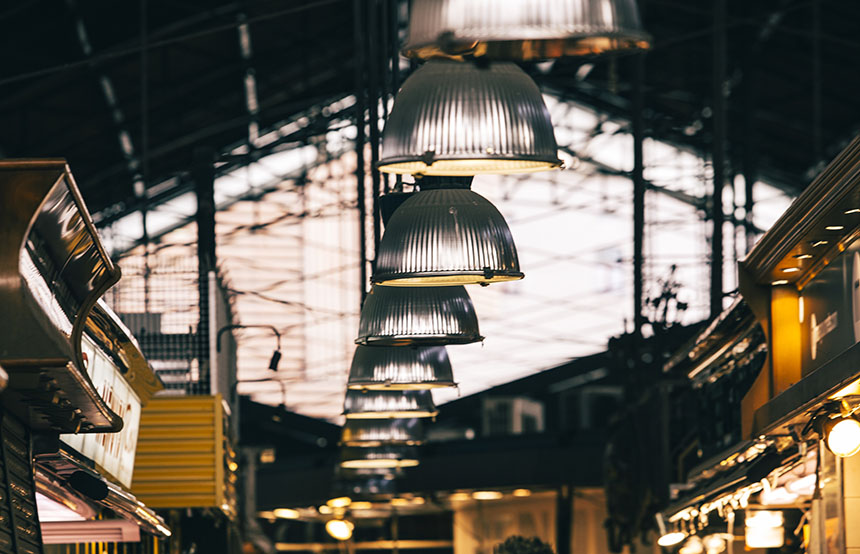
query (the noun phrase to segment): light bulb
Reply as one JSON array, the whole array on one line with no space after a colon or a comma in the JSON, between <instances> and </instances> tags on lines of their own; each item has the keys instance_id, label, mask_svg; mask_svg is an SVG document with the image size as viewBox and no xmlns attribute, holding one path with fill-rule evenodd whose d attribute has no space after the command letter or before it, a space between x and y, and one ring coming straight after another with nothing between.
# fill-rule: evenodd
<instances>
[{"instance_id":1,"label":"light bulb","mask_svg":"<svg viewBox=\"0 0 860 554\"><path fill-rule=\"evenodd\" d=\"M673 546L678 544L686 538L687 534L679 531L675 531L673 532L669 532L663 535L657 540L657 544L662 547L668 547Z\"/></svg>"},{"instance_id":2,"label":"light bulb","mask_svg":"<svg viewBox=\"0 0 860 554\"><path fill-rule=\"evenodd\" d=\"M352 536L354 525L351 521L338 519L328 520L325 527L330 536L331 536L337 540L344 541L349 540Z\"/></svg>"},{"instance_id":3,"label":"light bulb","mask_svg":"<svg viewBox=\"0 0 860 554\"><path fill-rule=\"evenodd\" d=\"M857 453L860 448L860 422L852 418L844 418L833 425L826 437L826 442L827 446L836 456L843 457L849 457Z\"/></svg>"}]
</instances>

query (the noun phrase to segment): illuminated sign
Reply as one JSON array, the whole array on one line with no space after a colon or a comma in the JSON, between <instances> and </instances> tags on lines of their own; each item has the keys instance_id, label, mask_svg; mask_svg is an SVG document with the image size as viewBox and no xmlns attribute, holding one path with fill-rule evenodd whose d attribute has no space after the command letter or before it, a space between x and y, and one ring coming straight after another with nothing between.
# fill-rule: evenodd
<instances>
[{"instance_id":1,"label":"illuminated sign","mask_svg":"<svg viewBox=\"0 0 860 554\"><path fill-rule=\"evenodd\" d=\"M67 444L93 460L103 471L126 487L131 486L139 428L141 405L140 399L122 375L112 360L85 335L82 342L83 354L91 380L101 396L111 409L123 419L124 425L122 430L117 433L83 434L63 434L59 437Z\"/></svg>"}]
</instances>

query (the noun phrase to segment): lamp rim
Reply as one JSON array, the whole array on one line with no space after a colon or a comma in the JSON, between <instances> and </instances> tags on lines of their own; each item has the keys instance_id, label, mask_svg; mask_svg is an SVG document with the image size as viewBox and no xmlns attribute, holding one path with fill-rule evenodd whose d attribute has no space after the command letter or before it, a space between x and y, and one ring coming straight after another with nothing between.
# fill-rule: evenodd
<instances>
[{"instance_id":1,"label":"lamp rim","mask_svg":"<svg viewBox=\"0 0 860 554\"><path fill-rule=\"evenodd\" d=\"M439 414L438 410L431 411L427 410L416 410L412 411L406 410L398 410L396 411L376 411L358 412L342 413L346 419L377 419L379 420L394 419L429 418L434 418Z\"/></svg>"},{"instance_id":2,"label":"lamp rim","mask_svg":"<svg viewBox=\"0 0 860 554\"><path fill-rule=\"evenodd\" d=\"M396 439L387 439L383 440L370 440L366 441L352 440L343 440L339 442L340 446L355 448L378 448L390 445L395 446L420 446L424 444L425 440L415 439L398 440Z\"/></svg>"},{"instance_id":3,"label":"lamp rim","mask_svg":"<svg viewBox=\"0 0 860 554\"><path fill-rule=\"evenodd\" d=\"M386 286L412 287L427 286L451 286L471 284L478 284L519 280L524 278L524 273L517 271L506 271L492 270L486 271L465 270L461 271L433 271L394 273L377 273L372 276L372 282L377 285ZM428 282L433 279L443 277L471 277L469 276L480 277L479 279L468 279L440 283Z\"/></svg>"},{"instance_id":4,"label":"lamp rim","mask_svg":"<svg viewBox=\"0 0 860 554\"><path fill-rule=\"evenodd\" d=\"M451 344L468 344L483 341L485 337L479 334L466 335L458 334L446 334L442 335L434 334L411 335L398 334L394 335L380 335L372 337L359 337L354 340L355 344L363 346L376 347L410 347L433 346L443 346Z\"/></svg>"},{"instance_id":5,"label":"lamp rim","mask_svg":"<svg viewBox=\"0 0 860 554\"><path fill-rule=\"evenodd\" d=\"M497 61L536 61L553 59L561 57L583 56L650 49L653 44L653 36L645 31L631 30L608 31L597 34L583 30L571 33L563 38L546 38L537 36L521 39L498 39L470 37L455 38L451 45L456 51L447 51L435 42L407 43L400 52L407 58L422 60L441 59L463 62L473 58L487 58Z\"/></svg>"},{"instance_id":6,"label":"lamp rim","mask_svg":"<svg viewBox=\"0 0 860 554\"><path fill-rule=\"evenodd\" d=\"M474 153L460 155L446 155L438 157L433 157L429 164L418 155L404 156L395 156L382 159L376 163L377 170L386 173L408 175L423 175L445 177L467 177L479 174L515 174L541 172L557 169L563 167L563 161L557 157L533 155L497 155L483 154L479 157ZM493 162L510 162L512 166L518 164L529 163L535 164L524 168L520 165L509 168L499 167L483 170L479 170L474 167L458 168L445 168L445 162L470 162L476 165L483 165Z\"/></svg>"},{"instance_id":7,"label":"lamp rim","mask_svg":"<svg viewBox=\"0 0 860 554\"><path fill-rule=\"evenodd\" d=\"M453 380L447 381L426 381L402 383L396 382L384 382L365 380L351 380L346 387L351 390L366 390L370 391L379 390L387 390L391 391L404 390L427 390L439 388L445 388L456 387L457 383Z\"/></svg>"}]
</instances>

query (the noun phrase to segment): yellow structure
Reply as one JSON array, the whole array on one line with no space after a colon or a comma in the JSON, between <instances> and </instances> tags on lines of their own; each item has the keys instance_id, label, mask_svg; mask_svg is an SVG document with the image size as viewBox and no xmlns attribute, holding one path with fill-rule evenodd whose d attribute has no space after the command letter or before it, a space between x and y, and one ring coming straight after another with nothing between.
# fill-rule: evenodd
<instances>
[{"instance_id":1,"label":"yellow structure","mask_svg":"<svg viewBox=\"0 0 860 554\"><path fill-rule=\"evenodd\" d=\"M208 396L154 397L142 414L132 492L147 505L157 508L218 508L232 518L236 513L236 455L229 432L227 415L221 395Z\"/></svg>"}]
</instances>

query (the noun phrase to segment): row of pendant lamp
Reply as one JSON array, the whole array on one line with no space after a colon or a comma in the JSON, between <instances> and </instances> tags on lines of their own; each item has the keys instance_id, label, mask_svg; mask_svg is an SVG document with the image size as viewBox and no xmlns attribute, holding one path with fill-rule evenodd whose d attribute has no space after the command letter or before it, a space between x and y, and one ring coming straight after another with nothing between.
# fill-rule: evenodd
<instances>
[{"instance_id":1,"label":"row of pendant lamp","mask_svg":"<svg viewBox=\"0 0 860 554\"><path fill-rule=\"evenodd\" d=\"M512 62L647 47L649 39L640 27L634 0L510 0L502 6L492 0L412 0L409 41L403 54L428 60L407 79L398 93L383 132L380 172L414 175L417 189L386 220L371 279L373 285L362 308L355 354L351 365L344 406L341 467L357 476L418 465L416 447L424 441L422 420L437 414L429 389L456 386L445 345L482 341L474 308L464 285L493 283L523 279L511 231L500 212L489 201L470 189L474 175L526 173L561 167L549 112L534 81ZM489 61L472 64L478 57Z\"/></svg>"}]
</instances>

